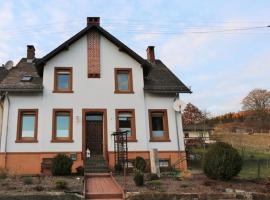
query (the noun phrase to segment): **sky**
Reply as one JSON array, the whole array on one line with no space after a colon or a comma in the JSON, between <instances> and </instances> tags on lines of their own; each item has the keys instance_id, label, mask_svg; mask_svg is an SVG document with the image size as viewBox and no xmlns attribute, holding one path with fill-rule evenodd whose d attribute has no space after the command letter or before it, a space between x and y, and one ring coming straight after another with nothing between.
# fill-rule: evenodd
<instances>
[{"instance_id":1,"label":"sky","mask_svg":"<svg viewBox=\"0 0 270 200\"><path fill-rule=\"evenodd\" d=\"M241 110L241 101L252 89L259 88L270 90L270 28L266 28L270 23L270 0L222 0L218 1L212 0L191 0L187 1L175 0L150 0L132 1L116 0L112 1L100 0L26 0L0 0L0 65L12 59L16 63L22 57L26 57L26 45L33 44L36 49L36 57L42 57L85 27L87 16L101 16L101 26L112 34L140 55L145 58L147 46L151 45L155 46L156 58L161 59L186 85L191 87L193 94L181 94L181 99L186 103L190 102L203 110L215 115Z\"/></svg>"}]
</instances>

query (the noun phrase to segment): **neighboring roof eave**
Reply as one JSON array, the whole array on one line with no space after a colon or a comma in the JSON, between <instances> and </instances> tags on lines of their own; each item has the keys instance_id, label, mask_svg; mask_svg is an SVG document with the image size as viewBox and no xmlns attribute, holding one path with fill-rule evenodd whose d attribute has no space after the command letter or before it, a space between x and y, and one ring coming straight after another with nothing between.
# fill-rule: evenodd
<instances>
[{"instance_id":1,"label":"neighboring roof eave","mask_svg":"<svg viewBox=\"0 0 270 200\"><path fill-rule=\"evenodd\" d=\"M173 94L178 93L176 94L181 93L187 93L191 94L193 92L189 90L173 90L157 89L152 89L144 88L144 91L151 93L160 93Z\"/></svg>"},{"instance_id":2,"label":"neighboring roof eave","mask_svg":"<svg viewBox=\"0 0 270 200\"><path fill-rule=\"evenodd\" d=\"M85 28L66 41L39 60L37 60L36 64L40 75L42 75L42 69L49 60L62 51L68 49L70 45L71 45L82 37L91 29L95 29L99 31L102 35L113 43L118 47L120 51L127 53L129 55L139 63L140 63L145 70L146 75L148 73L151 67L150 63L149 63L144 59L132 50L129 48L123 43L101 27L96 25L90 25Z\"/></svg>"},{"instance_id":3,"label":"neighboring roof eave","mask_svg":"<svg viewBox=\"0 0 270 200\"><path fill-rule=\"evenodd\" d=\"M43 92L43 88L28 88L30 89L26 88L16 88L12 87L14 88L0 88L0 92L17 92L22 93L20 92L26 93L30 92L32 93L37 92L37 93L39 92Z\"/></svg>"}]
</instances>

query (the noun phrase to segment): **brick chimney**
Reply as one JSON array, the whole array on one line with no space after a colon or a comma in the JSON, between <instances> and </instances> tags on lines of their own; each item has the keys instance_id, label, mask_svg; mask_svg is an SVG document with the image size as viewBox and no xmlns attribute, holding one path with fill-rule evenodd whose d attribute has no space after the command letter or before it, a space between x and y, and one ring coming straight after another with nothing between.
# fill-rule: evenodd
<instances>
[{"instance_id":1,"label":"brick chimney","mask_svg":"<svg viewBox=\"0 0 270 200\"><path fill-rule=\"evenodd\" d=\"M100 17L87 17L87 26L91 25L95 25L99 26L100 24Z\"/></svg>"},{"instance_id":2,"label":"brick chimney","mask_svg":"<svg viewBox=\"0 0 270 200\"><path fill-rule=\"evenodd\" d=\"M32 61L35 57L35 47L32 45L27 45L27 62L32 62Z\"/></svg>"},{"instance_id":3,"label":"brick chimney","mask_svg":"<svg viewBox=\"0 0 270 200\"><path fill-rule=\"evenodd\" d=\"M154 46L148 46L147 51L146 49L147 53L147 60L152 63L155 63L155 57Z\"/></svg>"}]
</instances>

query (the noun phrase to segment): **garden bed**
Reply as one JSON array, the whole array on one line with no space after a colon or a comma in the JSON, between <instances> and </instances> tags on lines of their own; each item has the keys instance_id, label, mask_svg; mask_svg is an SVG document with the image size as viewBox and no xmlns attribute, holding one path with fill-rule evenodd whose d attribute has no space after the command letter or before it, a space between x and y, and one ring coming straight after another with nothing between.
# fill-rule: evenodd
<instances>
[{"instance_id":1,"label":"garden bed","mask_svg":"<svg viewBox=\"0 0 270 200\"><path fill-rule=\"evenodd\" d=\"M124 177L119 175L115 175L116 179L121 186L126 189L127 192L137 192L141 193L150 192L148 193L155 192L175 194L190 193L203 194L231 192L237 191L241 192L241 191L261 193L269 193L270 189L270 179L248 180L236 178L230 181L225 181L227 182L222 181L212 180L208 178L202 174L194 174L191 178L184 180L180 181L173 177L163 177L159 180L151 181L146 181L143 187L138 187L136 186L133 180L133 176L131 174L126 177L126 186L124 183Z\"/></svg>"},{"instance_id":2,"label":"garden bed","mask_svg":"<svg viewBox=\"0 0 270 200\"><path fill-rule=\"evenodd\" d=\"M83 190L83 177L81 176L64 176L66 177L58 176L57 177L51 176L8 176L8 177L4 179L0 179L0 196L2 197L3 193L5 195L24 194L28 193L27 194L27 195L32 194L30 195L41 194L51 192L61 192L65 191L70 192L81 193ZM60 180L66 183L66 187L60 188L56 188L56 182Z\"/></svg>"}]
</instances>

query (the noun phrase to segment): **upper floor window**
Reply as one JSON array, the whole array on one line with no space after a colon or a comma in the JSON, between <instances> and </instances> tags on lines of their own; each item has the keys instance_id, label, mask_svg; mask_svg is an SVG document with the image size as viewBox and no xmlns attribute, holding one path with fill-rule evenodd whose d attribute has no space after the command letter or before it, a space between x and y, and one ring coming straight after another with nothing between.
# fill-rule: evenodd
<instances>
[{"instance_id":1,"label":"upper floor window","mask_svg":"<svg viewBox=\"0 0 270 200\"><path fill-rule=\"evenodd\" d=\"M70 67L56 67L54 73L54 92L67 93L73 92L72 89L72 68Z\"/></svg>"},{"instance_id":2,"label":"upper floor window","mask_svg":"<svg viewBox=\"0 0 270 200\"><path fill-rule=\"evenodd\" d=\"M72 142L72 133L73 127L72 123L73 123L72 109L54 109L53 112L53 127L52 142Z\"/></svg>"},{"instance_id":3,"label":"upper floor window","mask_svg":"<svg viewBox=\"0 0 270 200\"><path fill-rule=\"evenodd\" d=\"M130 68L116 68L115 71L115 93L133 93L133 88L132 73L132 69Z\"/></svg>"},{"instance_id":4,"label":"upper floor window","mask_svg":"<svg viewBox=\"0 0 270 200\"><path fill-rule=\"evenodd\" d=\"M135 110L133 109L116 109L116 129L120 131L127 131L128 141L136 141L136 133L135 116Z\"/></svg>"},{"instance_id":5,"label":"upper floor window","mask_svg":"<svg viewBox=\"0 0 270 200\"><path fill-rule=\"evenodd\" d=\"M169 141L169 134L168 123L167 110L161 109L150 109L149 112L149 117L150 135L150 141Z\"/></svg>"},{"instance_id":6,"label":"upper floor window","mask_svg":"<svg viewBox=\"0 0 270 200\"><path fill-rule=\"evenodd\" d=\"M38 117L38 110L36 109L19 109L18 112L17 134L17 136L16 142L37 142L37 135Z\"/></svg>"}]
</instances>

